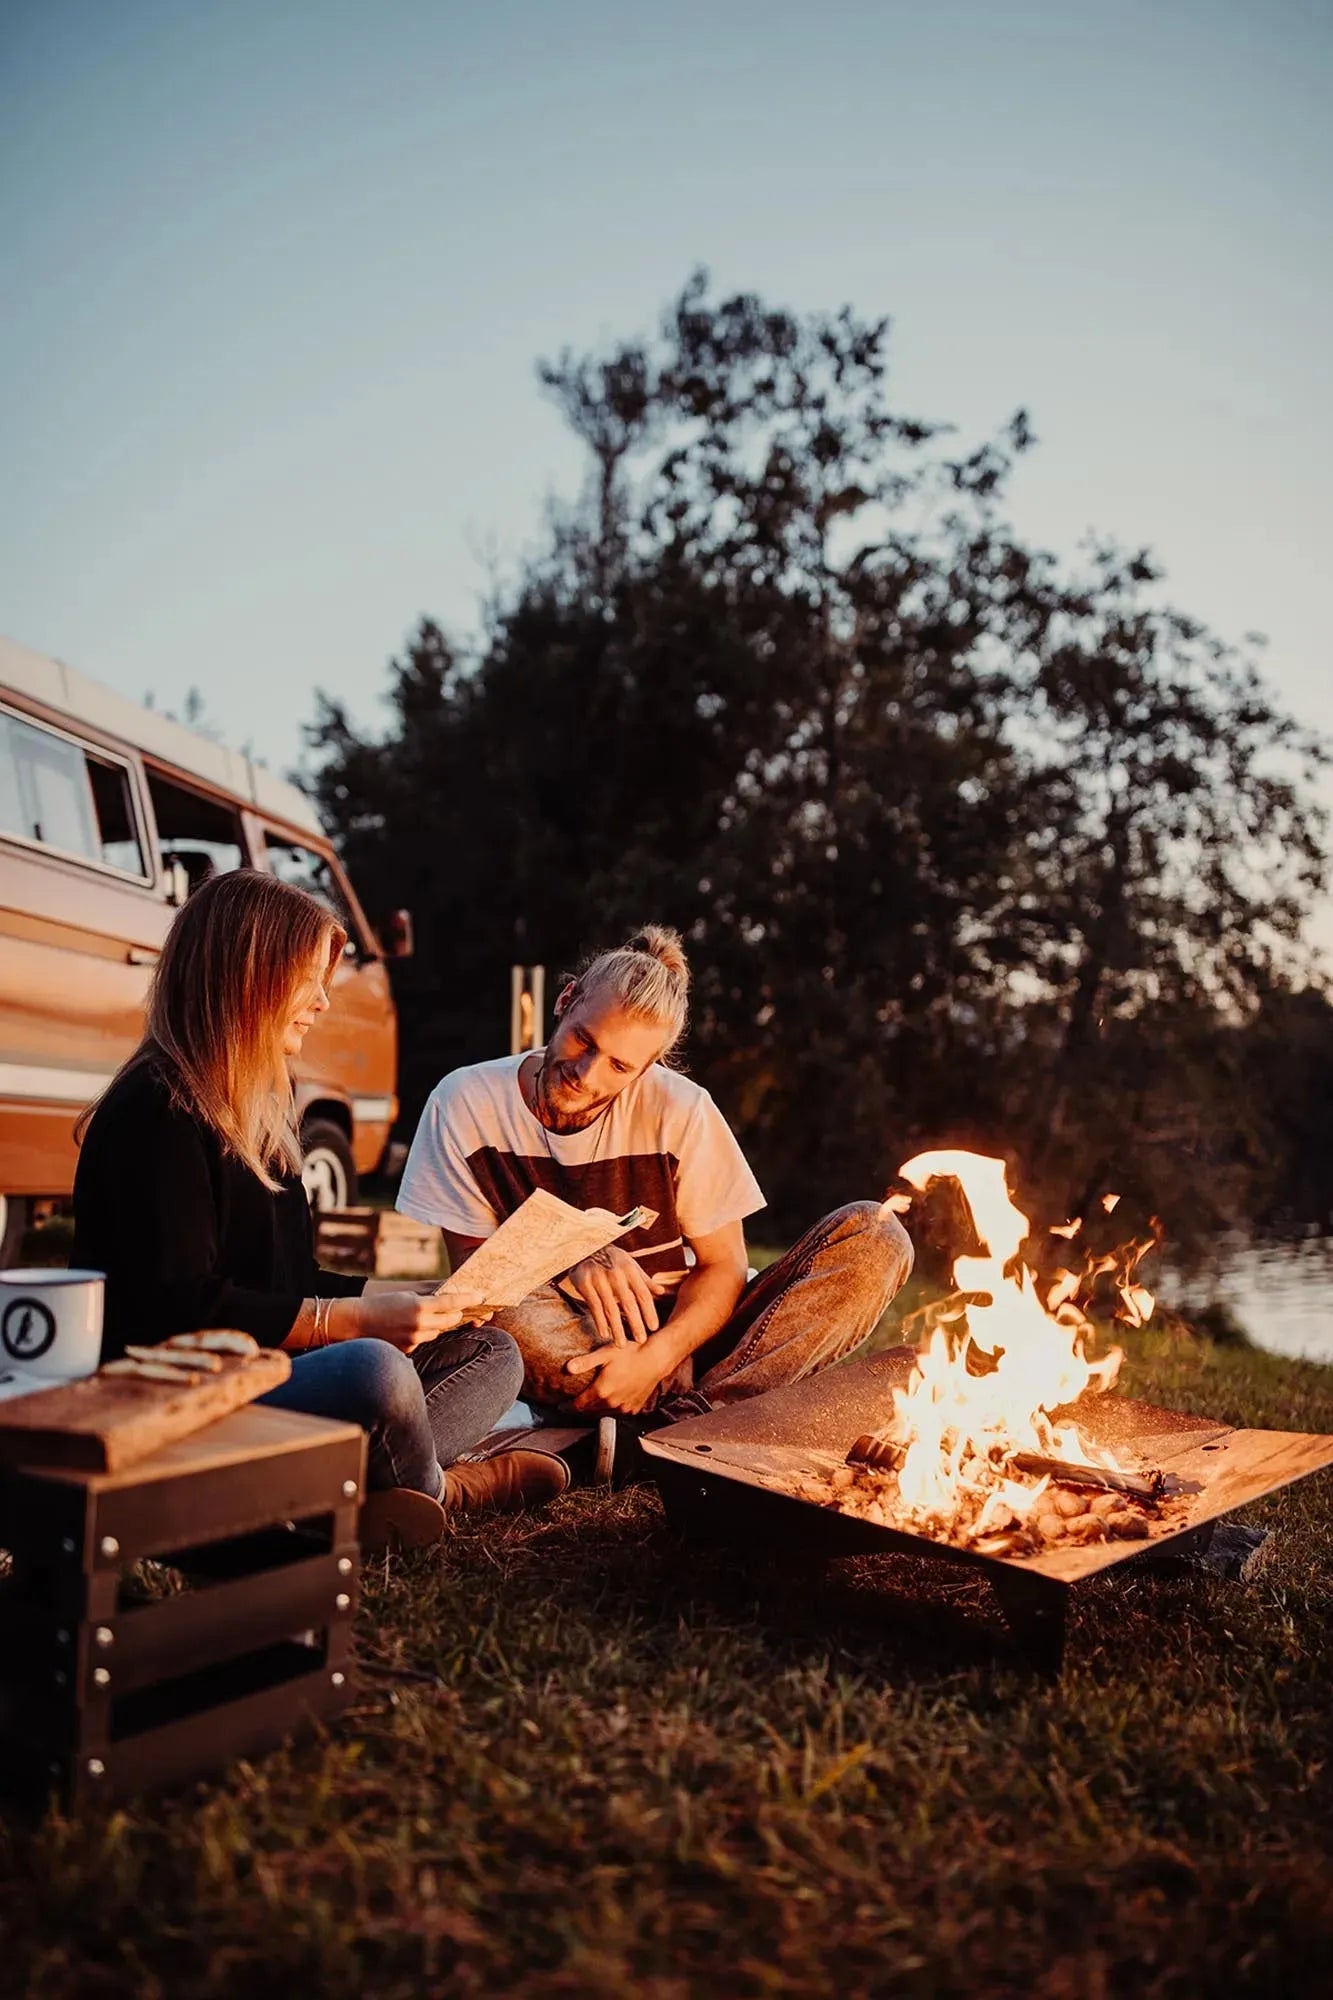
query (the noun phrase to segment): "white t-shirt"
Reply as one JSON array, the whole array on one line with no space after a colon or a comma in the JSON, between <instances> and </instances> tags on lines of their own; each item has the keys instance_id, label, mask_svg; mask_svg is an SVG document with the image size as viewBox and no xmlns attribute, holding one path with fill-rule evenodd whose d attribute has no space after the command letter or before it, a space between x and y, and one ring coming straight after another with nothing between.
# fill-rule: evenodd
<instances>
[{"instance_id":1,"label":"white t-shirt","mask_svg":"<svg viewBox=\"0 0 1333 2000\"><path fill-rule=\"evenodd\" d=\"M518 1082L522 1053L455 1070L437 1085L423 1111L402 1178L396 1205L401 1212L459 1235L483 1240L539 1185L579 1208L605 1207L620 1215L640 1204L657 1212L654 1224L618 1240L655 1277L677 1283L687 1269L683 1245L762 1209L765 1199L731 1130L706 1090L673 1070L655 1064L617 1096L601 1116L579 1132L548 1133L526 1105Z\"/></svg>"}]
</instances>

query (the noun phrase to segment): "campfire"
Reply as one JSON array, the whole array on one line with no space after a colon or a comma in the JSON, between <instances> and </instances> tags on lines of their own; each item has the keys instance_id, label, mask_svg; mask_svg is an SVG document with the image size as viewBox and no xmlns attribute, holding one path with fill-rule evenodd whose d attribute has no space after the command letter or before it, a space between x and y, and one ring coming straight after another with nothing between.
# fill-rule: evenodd
<instances>
[{"instance_id":1,"label":"campfire","mask_svg":"<svg viewBox=\"0 0 1333 2000\"><path fill-rule=\"evenodd\" d=\"M937 1179L952 1178L962 1190L981 1251L953 1260L951 1293L924 1311L929 1333L905 1387L892 1390L893 1418L883 1429L856 1439L845 1466L830 1474L828 1500L845 1511L986 1553L1032 1553L1048 1543L1147 1538L1147 1513L1159 1510L1167 1486L1159 1470L1125 1462L1090 1438L1068 1412L1080 1397L1109 1390L1124 1358L1118 1346L1097 1360L1090 1355L1098 1331L1077 1300L1092 1279L1110 1277L1118 1316L1138 1326L1153 1312L1153 1295L1136 1281L1136 1265L1153 1238L1092 1258L1045 1283L1021 1255L1031 1228L1009 1193L1003 1161L957 1150L917 1155L900 1169L899 1179L923 1194ZM1076 1220L1052 1232L1073 1242L1082 1226ZM891 1196L888 1206L904 1210L912 1197ZM1107 1195L1102 1205L1109 1214L1118 1197Z\"/></svg>"},{"instance_id":2,"label":"campfire","mask_svg":"<svg viewBox=\"0 0 1333 2000\"><path fill-rule=\"evenodd\" d=\"M1003 1162L966 1153L931 1151L908 1162L889 1206L904 1208L945 1175L962 1184L978 1244L953 1262L951 1292L915 1316L922 1339L647 1434L643 1441L669 1515L690 1537L779 1556L906 1556L984 1572L1024 1654L1044 1671L1059 1669L1069 1592L1135 1557L1196 1561L1227 1514L1333 1463L1333 1437L1234 1428L1221 1421L1132 1400L1112 1391L1122 1360L1118 1349L1095 1355L1100 1336L1087 1309L1095 1285L1125 1323L1142 1325L1154 1307L1135 1269L1152 1239L1109 1252L1077 1251L1087 1238L1079 1221L1064 1222L1044 1234L1062 1239L1062 1270L1043 1275L1040 1249L1006 1187Z\"/></svg>"}]
</instances>

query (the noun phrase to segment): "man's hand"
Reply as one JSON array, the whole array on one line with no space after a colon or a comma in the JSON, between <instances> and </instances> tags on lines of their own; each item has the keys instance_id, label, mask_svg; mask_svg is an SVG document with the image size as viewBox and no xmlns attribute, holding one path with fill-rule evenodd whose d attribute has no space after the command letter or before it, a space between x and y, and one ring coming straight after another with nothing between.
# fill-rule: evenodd
<instances>
[{"instance_id":1,"label":"man's hand","mask_svg":"<svg viewBox=\"0 0 1333 2000\"><path fill-rule=\"evenodd\" d=\"M592 1378L574 1403L574 1409L595 1414L610 1412L629 1414L641 1410L674 1364L665 1356L660 1360L654 1343L643 1345L607 1345L591 1353L571 1358L565 1365L565 1373L571 1376Z\"/></svg>"},{"instance_id":2,"label":"man's hand","mask_svg":"<svg viewBox=\"0 0 1333 2000\"><path fill-rule=\"evenodd\" d=\"M660 1281L649 1280L635 1258L615 1244L599 1250L572 1267L563 1282L573 1287L589 1310L601 1342L622 1346L628 1341L643 1343L659 1326L655 1300L667 1287Z\"/></svg>"}]
</instances>

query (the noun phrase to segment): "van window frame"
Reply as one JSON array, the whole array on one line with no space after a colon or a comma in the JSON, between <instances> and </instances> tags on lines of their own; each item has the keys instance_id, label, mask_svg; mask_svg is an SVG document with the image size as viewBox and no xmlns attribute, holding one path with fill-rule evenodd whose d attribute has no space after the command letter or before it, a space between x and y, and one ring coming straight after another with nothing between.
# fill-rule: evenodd
<instances>
[{"instance_id":1,"label":"van window frame","mask_svg":"<svg viewBox=\"0 0 1333 2000\"><path fill-rule=\"evenodd\" d=\"M152 819L152 830L156 856L165 880L169 881L169 864L163 859L163 848L171 842L163 840L158 823L152 787L155 778L162 784L228 814L234 819L239 838L236 843L239 860L226 873L255 866L254 845L247 822L250 808L242 796L199 777L182 766L168 762L149 752L141 758L145 796Z\"/></svg>"},{"instance_id":2,"label":"van window frame","mask_svg":"<svg viewBox=\"0 0 1333 2000\"><path fill-rule=\"evenodd\" d=\"M297 829L256 813L255 820L260 836L264 861L270 872L280 879L270 863L269 836L286 846L313 855L330 868L345 906L349 956L360 968L381 958L374 934L361 910L347 872L331 842L325 837L316 837L307 829Z\"/></svg>"},{"instance_id":3,"label":"van window frame","mask_svg":"<svg viewBox=\"0 0 1333 2000\"><path fill-rule=\"evenodd\" d=\"M131 812L144 865L143 872L123 869L100 858L0 827L0 841L21 846L32 853L91 870L123 883L155 893L159 885L159 862L154 829L149 824L141 795L139 766L131 755L79 735L0 697L0 714L73 745L83 755L121 768L127 777Z\"/></svg>"}]
</instances>

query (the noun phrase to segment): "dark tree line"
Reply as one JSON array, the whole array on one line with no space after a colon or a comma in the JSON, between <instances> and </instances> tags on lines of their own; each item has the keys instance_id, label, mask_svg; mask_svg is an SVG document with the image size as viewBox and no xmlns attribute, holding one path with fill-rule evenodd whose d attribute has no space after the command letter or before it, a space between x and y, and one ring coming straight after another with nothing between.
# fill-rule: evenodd
<instances>
[{"instance_id":1,"label":"dark tree line","mask_svg":"<svg viewBox=\"0 0 1333 2000\"><path fill-rule=\"evenodd\" d=\"M1158 570L1145 552L1094 546L1077 575L1019 541L1004 512L1011 467L1035 442L1022 412L982 445L961 450L947 429L898 414L889 395L887 321L795 316L748 296L714 299L701 275L687 286L653 341L544 364L540 376L587 451L588 486L466 652L426 620L390 676L391 727L367 738L328 700L310 731L316 798L370 904L415 908L419 955L400 972L406 1118L442 1071L503 1048L511 961L563 966L648 916L676 923L691 940L698 984L689 1060L742 1132L784 1231L820 1206L875 1188L922 1142L1006 1150L1043 1206L1071 1209L1112 1185L1183 1233L1329 1202L1328 1177L1300 1158L1312 1092L1328 1091L1328 1006L1312 978L1301 926L1324 877L1324 823L1310 792L1325 752L1275 706L1252 660L1163 604Z\"/></svg>"}]
</instances>

